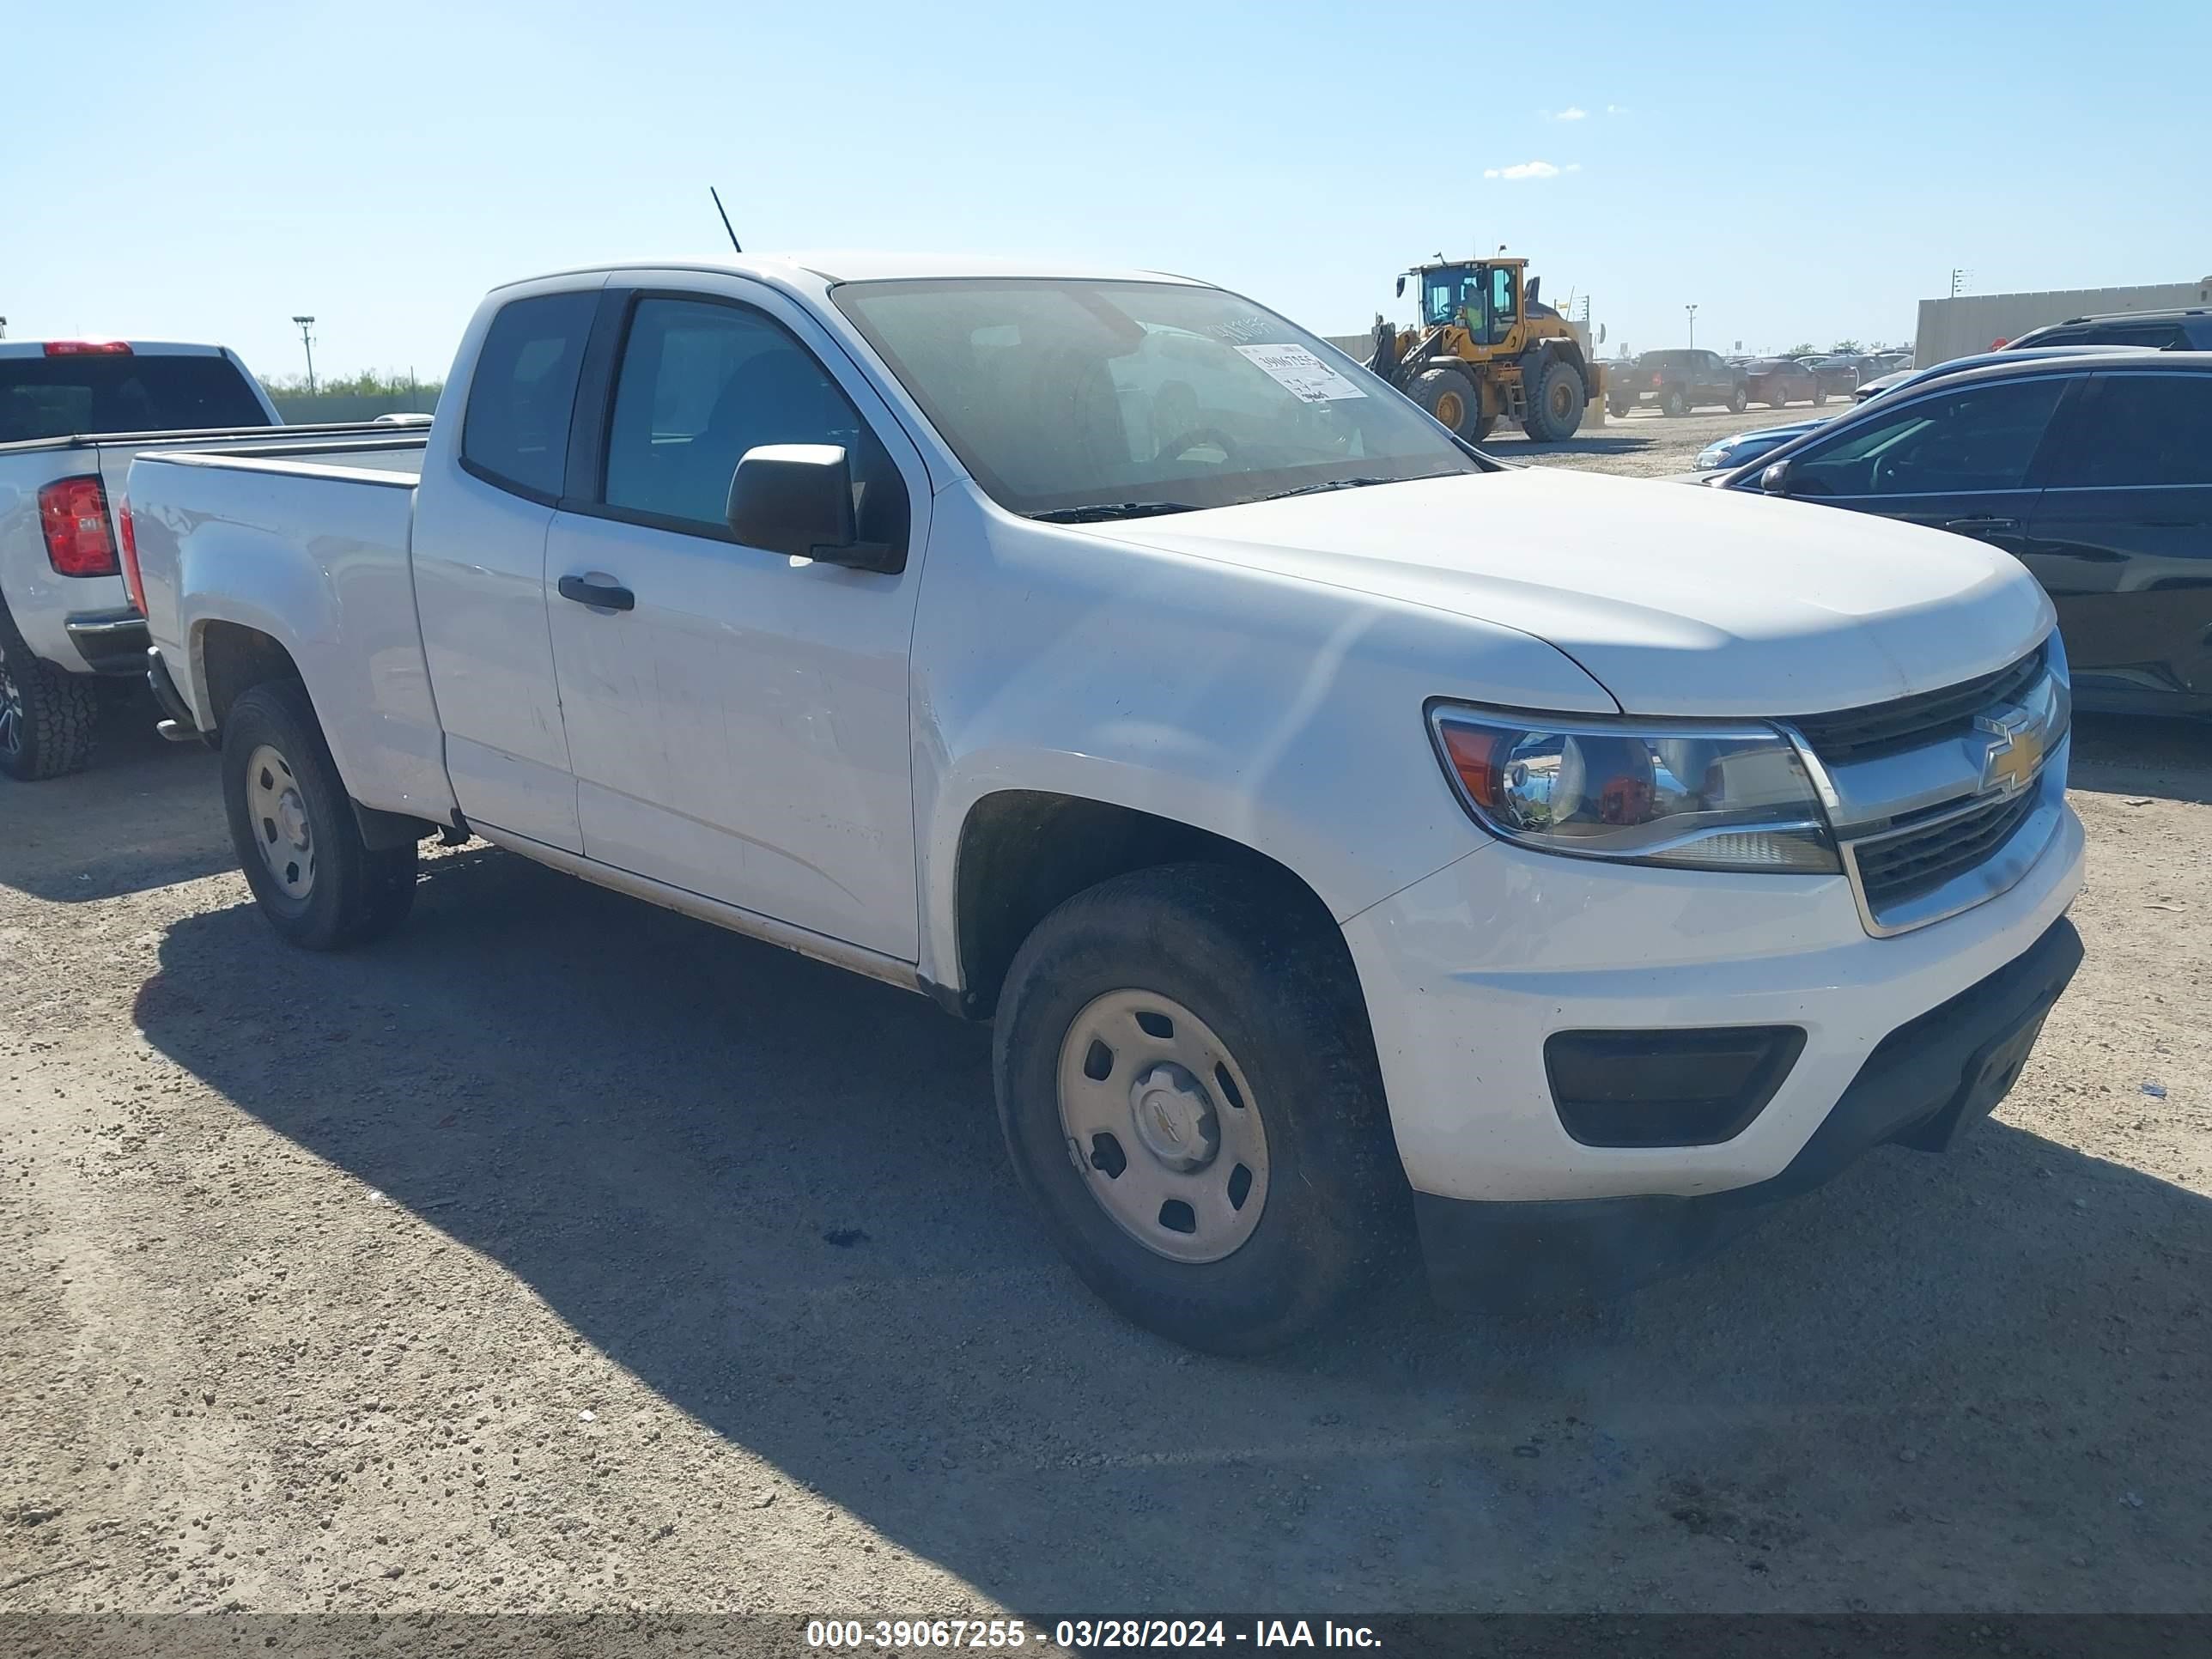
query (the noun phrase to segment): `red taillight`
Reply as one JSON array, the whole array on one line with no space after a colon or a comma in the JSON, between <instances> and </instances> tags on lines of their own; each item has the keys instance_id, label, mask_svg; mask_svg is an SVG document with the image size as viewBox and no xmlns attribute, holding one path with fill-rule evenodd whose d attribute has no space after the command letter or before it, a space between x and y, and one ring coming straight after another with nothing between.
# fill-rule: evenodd
<instances>
[{"instance_id":1,"label":"red taillight","mask_svg":"<svg viewBox=\"0 0 2212 1659\"><path fill-rule=\"evenodd\" d=\"M1656 387L1660 386L1662 383L1662 374L1656 373L1652 375L1651 385Z\"/></svg>"},{"instance_id":2,"label":"red taillight","mask_svg":"<svg viewBox=\"0 0 2212 1659\"><path fill-rule=\"evenodd\" d=\"M132 348L127 342L117 340L75 340L71 341L50 341L44 343L44 355L49 357L93 355L132 355Z\"/></svg>"},{"instance_id":3,"label":"red taillight","mask_svg":"<svg viewBox=\"0 0 2212 1659\"><path fill-rule=\"evenodd\" d=\"M143 585L136 544L134 520L127 499L117 503L116 519L120 543L122 570L128 594L134 606L143 617L146 612Z\"/></svg>"},{"instance_id":4,"label":"red taillight","mask_svg":"<svg viewBox=\"0 0 2212 1659\"><path fill-rule=\"evenodd\" d=\"M70 576L98 576L117 574L118 568L115 547L109 529L106 497L100 478L95 475L58 479L42 487L38 493L40 519L51 566L58 574Z\"/></svg>"}]
</instances>

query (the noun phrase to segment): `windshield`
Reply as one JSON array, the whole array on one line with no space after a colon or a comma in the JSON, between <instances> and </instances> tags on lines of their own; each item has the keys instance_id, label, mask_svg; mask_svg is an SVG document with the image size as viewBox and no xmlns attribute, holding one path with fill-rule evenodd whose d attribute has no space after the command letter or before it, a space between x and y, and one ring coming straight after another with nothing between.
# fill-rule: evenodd
<instances>
[{"instance_id":1,"label":"windshield","mask_svg":"<svg viewBox=\"0 0 2212 1659\"><path fill-rule=\"evenodd\" d=\"M231 360L216 356L84 355L0 359L0 443L110 433L267 426L270 419Z\"/></svg>"},{"instance_id":2,"label":"windshield","mask_svg":"<svg viewBox=\"0 0 2212 1659\"><path fill-rule=\"evenodd\" d=\"M834 300L881 356L984 489L1007 509L1032 515L1100 507L1166 508L1229 506L1298 489L1480 471L1482 465L1417 407L1286 320L1222 289L1182 283L1026 279L952 279L850 283L835 289Z\"/></svg>"}]
</instances>

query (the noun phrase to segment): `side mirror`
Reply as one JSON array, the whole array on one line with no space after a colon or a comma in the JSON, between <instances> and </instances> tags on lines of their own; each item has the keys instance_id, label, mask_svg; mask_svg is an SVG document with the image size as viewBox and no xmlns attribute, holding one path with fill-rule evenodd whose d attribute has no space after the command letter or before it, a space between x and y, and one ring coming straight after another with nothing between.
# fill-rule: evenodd
<instances>
[{"instance_id":1,"label":"side mirror","mask_svg":"<svg viewBox=\"0 0 2212 1659\"><path fill-rule=\"evenodd\" d=\"M1406 285L1406 279L1404 275L1401 274L1396 280L1395 291L1397 297L1402 297L1405 292Z\"/></svg>"},{"instance_id":2,"label":"side mirror","mask_svg":"<svg viewBox=\"0 0 2212 1659\"><path fill-rule=\"evenodd\" d=\"M1759 488L1765 493L1787 496L1791 493L1791 462L1781 459L1765 468L1759 476Z\"/></svg>"},{"instance_id":3,"label":"side mirror","mask_svg":"<svg viewBox=\"0 0 2212 1659\"><path fill-rule=\"evenodd\" d=\"M731 531L743 544L795 557L866 569L890 570L900 566L894 549L857 541L851 470L846 449L836 445L782 444L757 447L744 453L734 473L726 501L726 520Z\"/></svg>"}]
</instances>

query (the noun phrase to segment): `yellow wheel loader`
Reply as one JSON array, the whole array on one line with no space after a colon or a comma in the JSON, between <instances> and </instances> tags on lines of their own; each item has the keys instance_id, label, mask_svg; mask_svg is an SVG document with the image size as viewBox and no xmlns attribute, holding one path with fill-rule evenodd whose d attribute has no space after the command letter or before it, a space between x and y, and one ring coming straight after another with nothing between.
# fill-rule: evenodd
<instances>
[{"instance_id":1,"label":"yellow wheel loader","mask_svg":"<svg viewBox=\"0 0 2212 1659\"><path fill-rule=\"evenodd\" d=\"M1447 428L1471 441L1481 441L1501 418L1518 421L1531 441L1559 442L1577 431L1588 403L1603 395L1603 370L1590 360L1566 319L1539 300L1540 279L1525 279L1525 259L1499 258L1422 265L1400 276L1396 291L1403 296L1409 276L1419 285L1419 321L1414 328L1397 331L1378 315L1369 367L1411 396Z\"/></svg>"}]
</instances>

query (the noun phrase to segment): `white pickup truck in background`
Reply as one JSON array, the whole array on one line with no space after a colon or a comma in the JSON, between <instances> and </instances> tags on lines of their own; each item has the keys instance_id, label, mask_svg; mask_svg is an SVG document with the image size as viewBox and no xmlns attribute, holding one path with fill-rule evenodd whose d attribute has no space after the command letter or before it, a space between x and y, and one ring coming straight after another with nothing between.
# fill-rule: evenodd
<instances>
[{"instance_id":1,"label":"white pickup truck in background","mask_svg":"<svg viewBox=\"0 0 2212 1659\"><path fill-rule=\"evenodd\" d=\"M173 444L187 432L232 436L281 423L274 405L234 353L216 345L143 341L73 340L0 342L0 772L29 781L79 770L91 756L98 707L95 688L103 675L137 684L143 675L148 642L143 618L126 596L122 562L129 532L120 495L130 461L148 444Z\"/></svg>"},{"instance_id":2,"label":"white pickup truck in background","mask_svg":"<svg viewBox=\"0 0 2212 1659\"><path fill-rule=\"evenodd\" d=\"M433 427L306 453L281 441L141 456L129 476L156 690L177 721L221 745L225 803L247 880L279 934L330 949L390 929L414 902L417 842L464 835L995 1019L998 1105L1014 1169L1077 1272L1126 1315L1194 1346L1252 1352L1306 1332L1405 1257L1415 1234L1439 1291L1492 1304L1621 1288L1686 1262L1880 1143L1940 1148L2005 1094L2081 955L2066 910L2081 878L2081 830L2066 803L2068 673L2048 599L2012 559L1963 538L1790 502L1496 465L1329 347L1248 299L1185 279L862 258L606 268L497 289L469 327Z\"/></svg>"}]
</instances>

